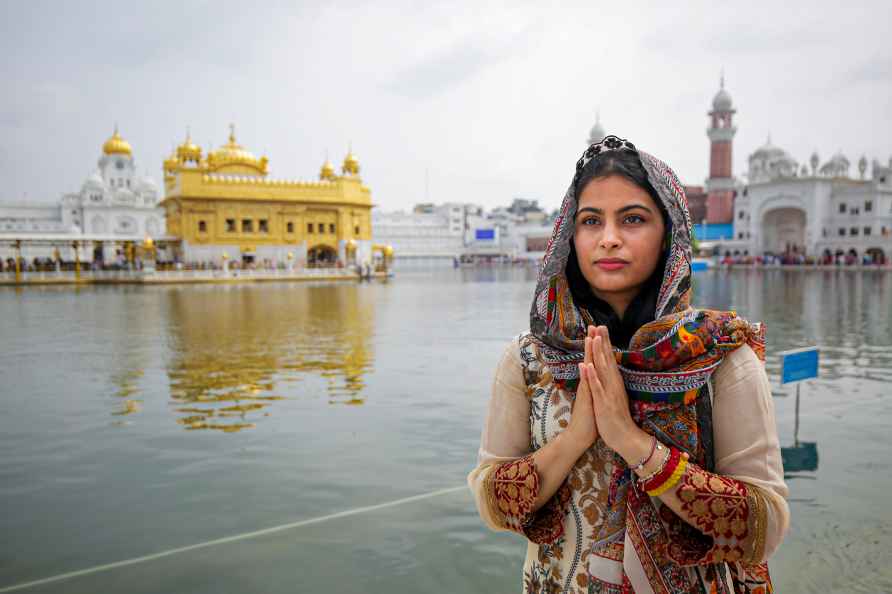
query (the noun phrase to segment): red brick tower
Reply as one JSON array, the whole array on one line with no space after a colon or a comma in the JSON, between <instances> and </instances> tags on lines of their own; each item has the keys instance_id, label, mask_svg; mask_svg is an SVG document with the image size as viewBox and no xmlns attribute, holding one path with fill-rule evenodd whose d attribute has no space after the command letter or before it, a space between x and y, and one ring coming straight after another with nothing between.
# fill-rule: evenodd
<instances>
[{"instance_id":1,"label":"red brick tower","mask_svg":"<svg viewBox=\"0 0 892 594\"><path fill-rule=\"evenodd\" d=\"M737 112L732 106L731 96L724 88L724 76L722 75L719 91L713 100L712 109L708 114L712 120L707 132L710 142L710 170L709 177L706 181L706 219L709 224L733 223L734 178L732 172L732 144L736 129L732 122L732 115Z\"/></svg>"}]
</instances>

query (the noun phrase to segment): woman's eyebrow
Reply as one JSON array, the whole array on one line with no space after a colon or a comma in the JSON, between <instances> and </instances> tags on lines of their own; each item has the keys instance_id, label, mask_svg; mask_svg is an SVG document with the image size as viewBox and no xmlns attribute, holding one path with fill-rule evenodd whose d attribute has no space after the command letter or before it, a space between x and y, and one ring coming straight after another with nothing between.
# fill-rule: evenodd
<instances>
[{"instance_id":1,"label":"woman's eyebrow","mask_svg":"<svg viewBox=\"0 0 892 594\"><path fill-rule=\"evenodd\" d=\"M630 204L616 210L617 214L621 214L634 209L641 209L647 212L652 214L653 211L648 207L642 204ZM588 211L598 215L603 215L604 211L602 209L591 207L585 207L577 211L577 216L582 213Z\"/></svg>"}]
</instances>

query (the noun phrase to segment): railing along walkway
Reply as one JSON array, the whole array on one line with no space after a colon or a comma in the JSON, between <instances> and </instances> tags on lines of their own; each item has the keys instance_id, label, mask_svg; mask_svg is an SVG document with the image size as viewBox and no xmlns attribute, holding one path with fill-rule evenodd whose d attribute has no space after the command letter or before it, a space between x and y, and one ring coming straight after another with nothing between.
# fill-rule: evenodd
<instances>
[{"instance_id":1,"label":"railing along walkway","mask_svg":"<svg viewBox=\"0 0 892 594\"><path fill-rule=\"evenodd\" d=\"M15 271L0 271L0 285L63 284L145 284L220 282L342 280L359 279L358 271L351 268L302 268L293 270L283 269L236 269L224 270L220 269L170 270L82 270L79 274L72 271L41 271L21 272L17 283ZM382 272L376 272L375 276L380 278L386 275Z\"/></svg>"}]
</instances>

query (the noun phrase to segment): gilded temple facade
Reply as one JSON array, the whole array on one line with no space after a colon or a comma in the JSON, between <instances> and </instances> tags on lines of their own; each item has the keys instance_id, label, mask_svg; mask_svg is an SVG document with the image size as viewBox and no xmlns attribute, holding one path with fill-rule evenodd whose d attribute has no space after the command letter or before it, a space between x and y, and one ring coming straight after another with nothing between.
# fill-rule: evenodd
<instances>
[{"instance_id":1,"label":"gilded temple facade","mask_svg":"<svg viewBox=\"0 0 892 594\"><path fill-rule=\"evenodd\" d=\"M268 177L268 160L266 156L257 157L237 143L233 127L228 142L219 149L205 153L188 138L163 163L165 197L161 204L165 211L167 235L178 240L177 256L180 261L191 263L220 263L224 260L279 266L328 266L370 262L372 258L371 225L371 193L359 176L359 161L349 151L338 175L332 164L326 160L321 169L318 181L283 180Z\"/></svg>"}]
</instances>

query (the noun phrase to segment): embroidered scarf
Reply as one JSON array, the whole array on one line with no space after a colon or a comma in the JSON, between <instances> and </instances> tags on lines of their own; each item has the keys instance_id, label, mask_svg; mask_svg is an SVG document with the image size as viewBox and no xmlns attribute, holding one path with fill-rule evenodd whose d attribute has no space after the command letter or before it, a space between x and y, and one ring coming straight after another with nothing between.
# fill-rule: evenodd
<instances>
[{"instance_id":1,"label":"embroidered scarf","mask_svg":"<svg viewBox=\"0 0 892 594\"><path fill-rule=\"evenodd\" d=\"M632 416L642 428L689 454L693 460L709 471L713 471L711 408L706 383L728 352L747 343L763 361L765 325L748 322L734 312L692 308L690 303L692 287L691 259L692 226L685 193L675 173L662 161L611 135L600 143L590 146L576 165L576 176L565 194L539 273L530 316L531 332L557 385L574 394L579 380L577 364L583 360L585 329L593 320L586 308L575 306L565 271L571 250L577 204L575 189L577 177L588 162L611 150L632 150L637 154L668 216L667 235L662 259L665 263L652 321L643 325L632 335L627 350L614 350L629 397ZM666 531L654 529L660 516L655 503L639 492L623 459L615 454L615 471L611 479L608 505L611 513L620 514L642 560L647 560L645 569L655 591L692 592L667 555Z\"/></svg>"}]
</instances>

